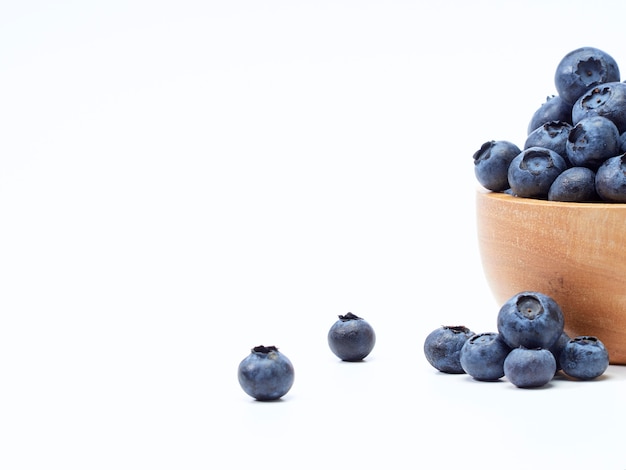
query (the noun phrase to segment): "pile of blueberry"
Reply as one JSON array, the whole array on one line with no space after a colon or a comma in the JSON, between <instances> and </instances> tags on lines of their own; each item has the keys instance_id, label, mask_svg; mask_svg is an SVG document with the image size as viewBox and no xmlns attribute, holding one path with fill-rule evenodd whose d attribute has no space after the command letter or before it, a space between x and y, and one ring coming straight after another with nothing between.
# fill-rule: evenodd
<instances>
[{"instance_id":1,"label":"pile of blueberry","mask_svg":"<svg viewBox=\"0 0 626 470\"><path fill-rule=\"evenodd\" d=\"M553 298L540 292L526 291L517 294L505 302L500 309L497 318L497 332L475 333L464 326L442 326L432 331L424 341L424 353L429 363L439 371L452 374L467 374L479 381L497 381L504 377L518 388L532 388L546 385L560 370L568 377L580 380L591 380L603 374L609 365L608 350L596 336L578 336L571 339L564 330L564 318L561 308Z\"/></svg>"},{"instance_id":2,"label":"pile of blueberry","mask_svg":"<svg viewBox=\"0 0 626 470\"><path fill-rule=\"evenodd\" d=\"M252 349L249 355L240 362L238 369L238 380L244 392L259 401L266 401L277 400L286 394L291 388L294 382L294 368L290 360L274 346L266 346L260 345ZM327 336L328 344L332 352L340 359L347 362L358 362L368 356L373 349L376 341L376 335L371 325L362 318L350 312L345 315L339 315L339 319L331 326Z\"/></svg>"},{"instance_id":3,"label":"pile of blueberry","mask_svg":"<svg viewBox=\"0 0 626 470\"><path fill-rule=\"evenodd\" d=\"M494 192L507 192L515 196L565 202L626 202L626 82L621 82L618 64L608 53L593 47L583 47L567 53L557 65L554 82L558 94L549 96L532 116L527 129L527 137L522 149L514 143L504 140L487 141L473 155L476 178L483 187Z\"/></svg>"}]
</instances>

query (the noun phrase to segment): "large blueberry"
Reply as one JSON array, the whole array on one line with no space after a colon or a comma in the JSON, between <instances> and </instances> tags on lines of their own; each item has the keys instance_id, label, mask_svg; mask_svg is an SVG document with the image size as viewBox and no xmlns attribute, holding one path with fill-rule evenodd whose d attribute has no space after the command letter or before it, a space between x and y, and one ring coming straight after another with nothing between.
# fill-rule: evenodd
<instances>
[{"instance_id":1,"label":"large blueberry","mask_svg":"<svg viewBox=\"0 0 626 470\"><path fill-rule=\"evenodd\" d=\"M589 168L583 167L572 167L562 172L551 185L548 195L548 200L554 201L571 202L590 202L597 201L598 197L595 187L595 172Z\"/></svg>"},{"instance_id":2,"label":"large blueberry","mask_svg":"<svg viewBox=\"0 0 626 470\"><path fill-rule=\"evenodd\" d=\"M559 360L564 373L571 377L583 380L591 380L603 374L609 366L609 355L607 350L603 343L595 336L578 336L568 341L561 352Z\"/></svg>"},{"instance_id":3,"label":"large blueberry","mask_svg":"<svg viewBox=\"0 0 626 470\"><path fill-rule=\"evenodd\" d=\"M484 143L473 155L475 175L479 183L485 188L489 190L499 192L509 189L508 176L508 168L512 160L520 153L520 149L514 144L508 141L496 141L492 140Z\"/></svg>"},{"instance_id":4,"label":"large blueberry","mask_svg":"<svg viewBox=\"0 0 626 470\"><path fill-rule=\"evenodd\" d=\"M608 159L597 169L595 182L596 190L601 199L607 202L618 202L622 203L626 202L626 154L621 154Z\"/></svg>"},{"instance_id":5,"label":"large blueberry","mask_svg":"<svg viewBox=\"0 0 626 470\"><path fill-rule=\"evenodd\" d=\"M467 340L461 349L460 358L460 362L462 367L465 372L476 380L485 381L494 381L499 379L505 375L503 367L504 361L511 349L502 339L499 333L489 332L474 335Z\"/></svg>"},{"instance_id":6,"label":"large blueberry","mask_svg":"<svg viewBox=\"0 0 626 470\"><path fill-rule=\"evenodd\" d=\"M506 378L515 386L521 388L531 388L544 386L553 378L556 372L556 361L553 355L548 349L536 348L531 349L519 347L512 350L506 358L504 362L504 370Z\"/></svg>"},{"instance_id":7,"label":"large blueberry","mask_svg":"<svg viewBox=\"0 0 626 470\"><path fill-rule=\"evenodd\" d=\"M618 154L620 147L620 134L615 124L607 118L600 116L592 116L581 119L571 130L566 143L566 156L572 166L583 166L596 170L605 160Z\"/></svg>"},{"instance_id":8,"label":"large blueberry","mask_svg":"<svg viewBox=\"0 0 626 470\"><path fill-rule=\"evenodd\" d=\"M260 401L266 401L279 399L287 393L291 388L294 382L294 368L289 359L274 346L261 346L263 345L252 348L251 353L240 362L238 369L238 380L243 390L252 397Z\"/></svg>"},{"instance_id":9,"label":"large blueberry","mask_svg":"<svg viewBox=\"0 0 626 470\"><path fill-rule=\"evenodd\" d=\"M566 144L572 126L570 123L563 121L551 121L541 125L527 136L524 146L525 150L531 147L540 147L552 150L562 156L566 156Z\"/></svg>"},{"instance_id":10,"label":"large blueberry","mask_svg":"<svg viewBox=\"0 0 626 470\"><path fill-rule=\"evenodd\" d=\"M564 318L561 308L553 298L543 293L532 291L525 291L517 294L508 299L500 308L497 318L497 328L504 341L512 348L522 346L528 348L550 348L558 339L564 330Z\"/></svg>"},{"instance_id":11,"label":"large blueberry","mask_svg":"<svg viewBox=\"0 0 626 470\"><path fill-rule=\"evenodd\" d=\"M567 103L558 95L552 95L547 97L545 102L536 110L532 116L528 126L527 133L529 134L544 124L553 121L558 121L572 123L572 105Z\"/></svg>"},{"instance_id":12,"label":"large blueberry","mask_svg":"<svg viewBox=\"0 0 626 470\"><path fill-rule=\"evenodd\" d=\"M592 116L602 116L612 121L616 126L619 132L622 133L626 131L626 83L620 82L610 82L592 88L582 95L574 104L572 110L572 121L574 125L582 119Z\"/></svg>"},{"instance_id":13,"label":"large blueberry","mask_svg":"<svg viewBox=\"0 0 626 470\"><path fill-rule=\"evenodd\" d=\"M360 361L370 354L374 347L376 340L376 336L373 328L368 322L350 312L345 315L338 315L339 319L331 326L327 336L329 346L332 352L343 361L353 362Z\"/></svg>"},{"instance_id":14,"label":"large blueberry","mask_svg":"<svg viewBox=\"0 0 626 470\"><path fill-rule=\"evenodd\" d=\"M423 347L426 359L434 368L442 372L454 374L461 374L465 373L460 361L461 350L466 341L475 334L471 330L464 326L443 326L434 330L426 337Z\"/></svg>"},{"instance_id":15,"label":"large blueberry","mask_svg":"<svg viewBox=\"0 0 626 470\"><path fill-rule=\"evenodd\" d=\"M593 47L582 47L571 51L563 57L556 68L554 80L557 93L566 103L573 104L583 93L597 85L620 80L620 72L617 62L606 52Z\"/></svg>"},{"instance_id":16,"label":"large blueberry","mask_svg":"<svg viewBox=\"0 0 626 470\"><path fill-rule=\"evenodd\" d=\"M508 170L508 179L512 194L516 196L543 199L547 199L549 189L556 177L568 167L566 160L560 155L552 150L540 147L531 147L524 150L512 160Z\"/></svg>"}]
</instances>

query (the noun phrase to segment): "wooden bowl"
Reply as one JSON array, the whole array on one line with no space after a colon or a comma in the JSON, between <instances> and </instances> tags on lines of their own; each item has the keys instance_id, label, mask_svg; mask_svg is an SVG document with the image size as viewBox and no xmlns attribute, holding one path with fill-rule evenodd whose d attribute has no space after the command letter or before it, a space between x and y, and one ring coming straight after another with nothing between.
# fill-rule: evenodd
<instances>
[{"instance_id":1,"label":"wooden bowl","mask_svg":"<svg viewBox=\"0 0 626 470\"><path fill-rule=\"evenodd\" d=\"M497 302L501 304L518 292L529 290L542 292L553 297L561 306L565 319L565 331L569 336L596 335L607 347L611 364L626 364L626 204L556 202L515 197L507 194L477 191L476 206L478 243L485 276Z\"/></svg>"}]
</instances>

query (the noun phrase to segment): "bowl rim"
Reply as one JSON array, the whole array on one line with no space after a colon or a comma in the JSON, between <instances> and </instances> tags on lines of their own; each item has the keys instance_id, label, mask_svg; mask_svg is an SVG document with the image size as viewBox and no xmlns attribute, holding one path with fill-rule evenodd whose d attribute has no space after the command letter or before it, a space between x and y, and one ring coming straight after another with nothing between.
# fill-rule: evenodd
<instances>
[{"instance_id":1,"label":"bowl rim","mask_svg":"<svg viewBox=\"0 0 626 470\"><path fill-rule=\"evenodd\" d=\"M574 210L606 209L620 211L626 211L626 203L614 202L576 202L554 201L524 197L520 197L507 193L487 190L480 187L477 191L479 195L513 204L552 207L559 207Z\"/></svg>"}]
</instances>

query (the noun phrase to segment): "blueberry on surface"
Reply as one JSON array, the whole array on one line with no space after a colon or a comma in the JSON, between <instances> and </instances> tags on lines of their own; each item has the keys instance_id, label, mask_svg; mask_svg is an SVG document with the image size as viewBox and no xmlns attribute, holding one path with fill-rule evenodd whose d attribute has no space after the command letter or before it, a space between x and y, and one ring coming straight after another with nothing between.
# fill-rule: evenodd
<instances>
[{"instance_id":1,"label":"blueberry on surface","mask_svg":"<svg viewBox=\"0 0 626 470\"><path fill-rule=\"evenodd\" d=\"M547 349L540 348L530 349L519 347L514 349L509 353L504 362L504 370L506 378L514 385L519 388L531 388L540 387L547 384L554 376L556 372L556 361L552 353Z\"/></svg>"},{"instance_id":2,"label":"blueberry on surface","mask_svg":"<svg viewBox=\"0 0 626 470\"><path fill-rule=\"evenodd\" d=\"M607 202L617 202L622 203L626 202L626 154L621 154L607 159L598 169L596 173L595 184L596 190L601 199Z\"/></svg>"},{"instance_id":3,"label":"blueberry on surface","mask_svg":"<svg viewBox=\"0 0 626 470\"><path fill-rule=\"evenodd\" d=\"M610 120L601 116L590 116L577 122L570 132L566 144L566 156L572 166L582 166L590 168L595 171L606 159L619 154L620 138L619 132L615 124Z\"/></svg>"},{"instance_id":4,"label":"blueberry on surface","mask_svg":"<svg viewBox=\"0 0 626 470\"><path fill-rule=\"evenodd\" d=\"M559 96L567 103L571 105L584 93L595 86L603 83L620 81L620 72L617 62L608 53L593 47L582 47L571 51L564 56L557 66L554 79L555 86Z\"/></svg>"},{"instance_id":5,"label":"blueberry on surface","mask_svg":"<svg viewBox=\"0 0 626 470\"><path fill-rule=\"evenodd\" d=\"M531 147L524 150L517 156L512 161L508 169L508 179L513 196L541 199L547 199L550 187L557 176L565 170L568 166L566 160L560 155L552 150L540 147Z\"/></svg>"},{"instance_id":6,"label":"blueberry on surface","mask_svg":"<svg viewBox=\"0 0 626 470\"><path fill-rule=\"evenodd\" d=\"M513 296L504 303L500 309L497 318L497 328L504 341L513 349L522 346L526 348L549 348L557 341L564 330L564 318L561 308L553 298L543 293L532 291L524 291Z\"/></svg>"},{"instance_id":7,"label":"blueberry on surface","mask_svg":"<svg viewBox=\"0 0 626 470\"><path fill-rule=\"evenodd\" d=\"M596 191L595 184L596 175L594 171L585 167L572 167L562 172L555 180L552 184L548 193L548 200L554 201L571 202L588 202L597 201L599 198Z\"/></svg>"},{"instance_id":8,"label":"blueberry on surface","mask_svg":"<svg viewBox=\"0 0 626 470\"><path fill-rule=\"evenodd\" d=\"M572 110L572 121L574 125L584 118L595 116L602 116L612 121L616 126L619 132L622 133L626 131L626 83L620 82L612 82L600 85L589 90L580 97L574 104Z\"/></svg>"},{"instance_id":9,"label":"blueberry on surface","mask_svg":"<svg viewBox=\"0 0 626 470\"><path fill-rule=\"evenodd\" d=\"M548 122L557 121L572 123L572 105L567 103L558 95L552 95L547 97L545 102L534 112L528 125L527 134L531 133L536 129Z\"/></svg>"},{"instance_id":10,"label":"blueberry on surface","mask_svg":"<svg viewBox=\"0 0 626 470\"><path fill-rule=\"evenodd\" d=\"M460 362L463 369L466 373L475 379L481 381L496 381L504 376L504 361L511 350L507 344L502 339L498 333L490 332L472 335L464 344L461 350L460 357Z\"/></svg>"},{"instance_id":11,"label":"blueberry on surface","mask_svg":"<svg viewBox=\"0 0 626 470\"><path fill-rule=\"evenodd\" d=\"M570 123L562 121L552 121L545 123L536 129L527 136L524 146L524 150L531 147L540 147L549 149L554 151L563 157L566 155L566 145L572 125Z\"/></svg>"},{"instance_id":12,"label":"blueberry on surface","mask_svg":"<svg viewBox=\"0 0 626 470\"><path fill-rule=\"evenodd\" d=\"M555 358L557 371L562 369L560 362L560 356L563 349L567 343L571 338L567 333L563 332L559 338L549 349L552 353Z\"/></svg>"},{"instance_id":13,"label":"blueberry on surface","mask_svg":"<svg viewBox=\"0 0 626 470\"><path fill-rule=\"evenodd\" d=\"M345 315L338 315L339 319L331 326L327 337L329 346L332 352L343 361L352 362L360 361L370 354L374 347L376 340L376 335L371 325L363 319L349 312Z\"/></svg>"},{"instance_id":14,"label":"blueberry on surface","mask_svg":"<svg viewBox=\"0 0 626 470\"><path fill-rule=\"evenodd\" d=\"M460 361L461 350L466 341L475 334L471 330L464 326L443 326L434 330L426 337L423 347L427 361L436 369L442 372L454 374L461 374L465 373Z\"/></svg>"},{"instance_id":15,"label":"blueberry on surface","mask_svg":"<svg viewBox=\"0 0 626 470\"><path fill-rule=\"evenodd\" d=\"M600 376L605 372L609 365L609 355L607 350L603 343L595 336L578 336L568 341L561 352L559 360L564 373L571 377L583 380L590 380Z\"/></svg>"},{"instance_id":16,"label":"blueberry on surface","mask_svg":"<svg viewBox=\"0 0 626 470\"><path fill-rule=\"evenodd\" d=\"M514 144L510 142L501 140L499 141L492 140L484 143L473 155L475 175L479 183L485 188L492 191L501 192L509 188L508 177L508 168L512 160L520 153L520 149Z\"/></svg>"},{"instance_id":17,"label":"blueberry on surface","mask_svg":"<svg viewBox=\"0 0 626 470\"><path fill-rule=\"evenodd\" d=\"M260 401L267 401L279 399L287 393L291 388L294 382L294 369L292 364L289 359L274 346L265 346L261 345L256 347L252 348L251 353L240 362L238 369L238 380L243 390L252 397Z\"/></svg>"}]
</instances>

